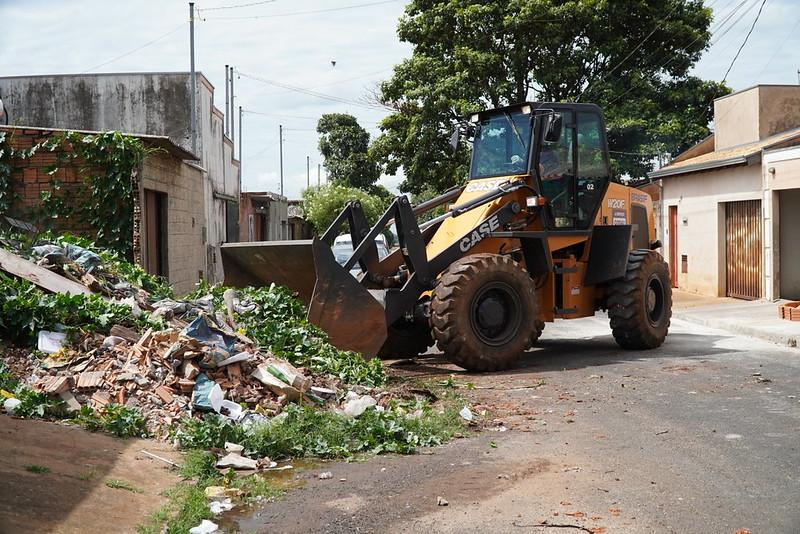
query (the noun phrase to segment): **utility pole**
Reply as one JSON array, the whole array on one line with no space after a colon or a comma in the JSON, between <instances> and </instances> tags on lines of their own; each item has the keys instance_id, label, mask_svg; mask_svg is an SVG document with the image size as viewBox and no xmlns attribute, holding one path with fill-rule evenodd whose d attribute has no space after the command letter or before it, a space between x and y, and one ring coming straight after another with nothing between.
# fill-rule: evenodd
<instances>
[{"instance_id":1,"label":"utility pole","mask_svg":"<svg viewBox=\"0 0 800 534\"><path fill-rule=\"evenodd\" d=\"M307 155L307 188L310 187L310 156Z\"/></svg>"},{"instance_id":2,"label":"utility pole","mask_svg":"<svg viewBox=\"0 0 800 534\"><path fill-rule=\"evenodd\" d=\"M238 129L239 127L238 134L239 139L238 152L238 157L240 164L241 169L242 153L242 115L243 113L242 106L239 106L239 124Z\"/></svg>"},{"instance_id":3,"label":"utility pole","mask_svg":"<svg viewBox=\"0 0 800 534\"><path fill-rule=\"evenodd\" d=\"M318 163L318 170L317 174L318 182L318 188L321 184L320 178L321 174L321 164Z\"/></svg>"},{"instance_id":4,"label":"utility pole","mask_svg":"<svg viewBox=\"0 0 800 534\"><path fill-rule=\"evenodd\" d=\"M279 153L280 175L280 193L282 197L284 194L284 190L283 167L283 144L282 129L282 125L279 125Z\"/></svg>"},{"instance_id":5,"label":"utility pole","mask_svg":"<svg viewBox=\"0 0 800 534\"><path fill-rule=\"evenodd\" d=\"M190 115L192 147L192 152L197 155L197 128L196 105L196 88L195 56L194 33L194 2L189 2L190 26L190 62L191 94L191 111Z\"/></svg>"},{"instance_id":6,"label":"utility pole","mask_svg":"<svg viewBox=\"0 0 800 534\"><path fill-rule=\"evenodd\" d=\"M230 137L230 117L229 110L230 112L229 87L229 65L225 64L225 129L224 134Z\"/></svg>"},{"instance_id":7,"label":"utility pole","mask_svg":"<svg viewBox=\"0 0 800 534\"><path fill-rule=\"evenodd\" d=\"M234 137L235 125L235 118L233 114L233 110L235 109L235 104L234 81L234 69L232 66L230 69L230 93L231 97L230 110L231 120L230 131L231 141L234 142L235 141Z\"/></svg>"}]
</instances>

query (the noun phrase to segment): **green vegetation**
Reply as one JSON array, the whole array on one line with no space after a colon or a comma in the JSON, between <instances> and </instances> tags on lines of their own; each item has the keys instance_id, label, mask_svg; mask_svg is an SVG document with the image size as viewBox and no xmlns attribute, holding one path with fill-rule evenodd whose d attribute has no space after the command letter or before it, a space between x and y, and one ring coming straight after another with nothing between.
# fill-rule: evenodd
<instances>
[{"instance_id":1,"label":"green vegetation","mask_svg":"<svg viewBox=\"0 0 800 534\"><path fill-rule=\"evenodd\" d=\"M385 188L371 187L368 191L333 182L322 186L306 188L303 192L303 206L306 218L313 226L316 232L320 234L325 231L344 208L349 201L359 201L365 213L367 221L374 223L383 213L391 202L392 196Z\"/></svg>"},{"instance_id":2,"label":"green vegetation","mask_svg":"<svg viewBox=\"0 0 800 534\"><path fill-rule=\"evenodd\" d=\"M21 403L14 409L14 415L25 418L59 417L63 415L62 403L60 399L56 400L42 393L33 390L20 383L14 391L15 396Z\"/></svg>"},{"instance_id":3,"label":"green vegetation","mask_svg":"<svg viewBox=\"0 0 800 534\"><path fill-rule=\"evenodd\" d=\"M121 489L135 493L143 493L143 490L135 486L131 483L123 480L117 479L110 479L105 482L106 486L113 489Z\"/></svg>"},{"instance_id":4,"label":"green vegetation","mask_svg":"<svg viewBox=\"0 0 800 534\"><path fill-rule=\"evenodd\" d=\"M34 464L24 465L25 470L34 473L39 474L43 474L50 473L51 469L45 466Z\"/></svg>"},{"instance_id":5,"label":"green vegetation","mask_svg":"<svg viewBox=\"0 0 800 534\"><path fill-rule=\"evenodd\" d=\"M201 420L186 420L173 436L182 447L193 449L207 449L223 446L226 440L244 445L245 450L258 456L279 459L306 457L329 458L346 458L358 453L382 454L388 452L410 454L418 448L441 444L464 430L457 412L457 403L449 403L441 412L422 400L408 403L396 403L383 411L369 409L355 420L336 413L295 405L287 406L283 414L269 421L246 430L215 414L210 414Z\"/></svg>"},{"instance_id":6,"label":"green vegetation","mask_svg":"<svg viewBox=\"0 0 800 534\"><path fill-rule=\"evenodd\" d=\"M152 515L146 524L138 526L139 534L156 534L164 532L171 534L183 534L203 520L214 518L208 507L209 500L205 494L205 489L210 486L221 486L238 490L246 502L261 497L275 499L283 493L270 484L268 480L257 474L241 477L237 477L234 471L230 470L224 475L220 474L215 467L216 459L213 453L197 450L187 451L181 473L186 480L164 493L168 499L168 503Z\"/></svg>"},{"instance_id":7,"label":"green vegetation","mask_svg":"<svg viewBox=\"0 0 800 534\"><path fill-rule=\"evenodd\" d=\"M9 392L13 392L17 388L19 383L11 371L6 365L4 361L0 360L0 389ZM0 345L0 354L3 348Z\"/></svg>"},{"instance_id":8,"label":"green vegetation","mask_svg":"<svg viewBox=\"0 0 800 534\"><path fill-rule=\"evenodd\" d=\"M99 414L90 407L84 404L72 421L92 432L103 431L122 438L135 437L147 437L148 433L145 421L141 413L137 409L111 403L105 406L103 412Z\"/></svg>"},{"instance_id":9,"label":"green vegetation","mask_svg":"<svg viewBox=\"0 0 800 534\"><path fill-rule=\"evenodd\" d=\"M336 113L322 115L318 122L317 131L320 135L319 144L319 149L324 158L329 181L356 188L367 189L375 183L380 176L380 170L368 152L370 136L353 115Z\"/></svg>"},{"instance_id":10,"label":"green vegetation","mask_svg":"<svg viewBox=\"0 0 800 534\"><path fill-rule=\"evenodd\" d=\"M23 343L32 343L37 332L41 330L51 330L58 324L64 325L68 334L80 331L107 333L114 324L141 327L148 326L148 320L143 317L139 319L133 317L129 306L108 301L98 294L86 295L82 294L74 295L45 292L30 282L0 273L0 338Z\"/></svg>"}]
</instances>

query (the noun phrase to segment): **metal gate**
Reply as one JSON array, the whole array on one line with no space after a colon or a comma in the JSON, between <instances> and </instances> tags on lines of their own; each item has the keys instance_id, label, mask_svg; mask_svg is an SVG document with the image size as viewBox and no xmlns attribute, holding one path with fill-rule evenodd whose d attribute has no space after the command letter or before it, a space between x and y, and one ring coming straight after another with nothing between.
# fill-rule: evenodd
<instances>
[{"instance_id":1,"label":"metal gate","mask_svg":"<svg viewBox=\"0 0 800 534\"><path fill-rule=\"evenodd\" d=\"M762 298L762 231L761 200L749 200L726 203L726 252L727 296L751 300Z\"/></svg>"}]
</instances>

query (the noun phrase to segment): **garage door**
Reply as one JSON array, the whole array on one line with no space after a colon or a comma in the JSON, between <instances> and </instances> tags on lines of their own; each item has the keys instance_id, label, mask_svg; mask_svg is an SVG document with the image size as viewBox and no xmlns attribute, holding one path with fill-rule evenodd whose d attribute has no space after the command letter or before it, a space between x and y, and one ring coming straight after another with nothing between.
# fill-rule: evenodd
<instances>
[{"instance_id":1,"label":"garage door","mask_svg":"<svg viewBox=\"0 0 800 534\"><path fill-rule=\"evenodd\" d=\"M743 201L726 203L726 258L727 280L727 296L745 299L757 299L762 297L762 227L761 204L760 200Z\"/></svg>"}]
</instances>

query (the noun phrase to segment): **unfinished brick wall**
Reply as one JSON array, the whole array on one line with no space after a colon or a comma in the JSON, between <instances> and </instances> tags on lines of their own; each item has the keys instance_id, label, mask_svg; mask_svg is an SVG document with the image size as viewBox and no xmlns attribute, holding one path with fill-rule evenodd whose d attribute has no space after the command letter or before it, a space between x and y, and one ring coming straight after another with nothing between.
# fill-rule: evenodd
<instances>
[{"instance_id":1,"label":"unfinished brick wall","mask_svg":"<svg viewBox=\"0 0 800 534\"><path fill-rule=\"evenodd\" d=\"M70 219L48 217L52 216L41 209L41 192L51 191L53 195L64 198L71 206L79 206L90 197L79 172L80 163L74 160L62 161L53 175L47 173L69 147L51 152L46 149L40 149L31 157L23 160L17 159L11 162L14 167L11 190L14 197L9 215L32 223L40 227L51 225L55 231L66 231L91 238L96 237L96 230L76 217ZM0 127L7 135L6 140L14 150L27 150L57 134L52 131L11 127ZM53 191L52 181L58 181L61 190ZM42 215L48 219L41 219Z\"/></svg>"}]
</instances>

